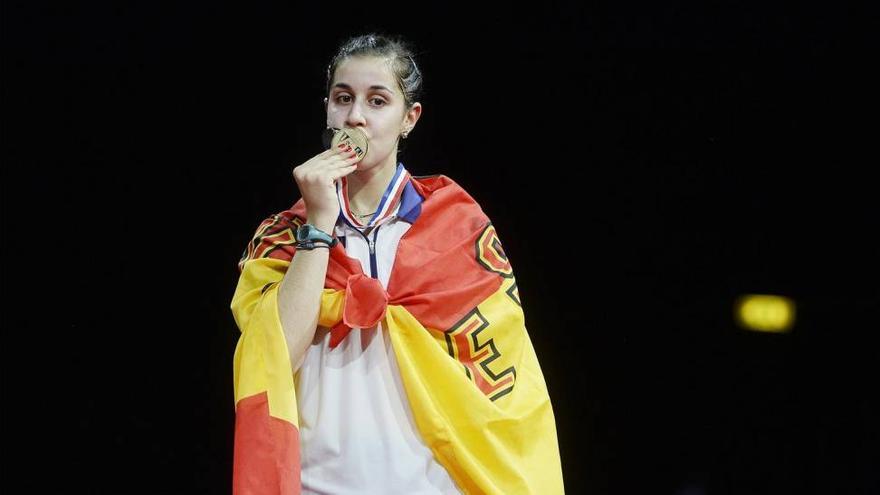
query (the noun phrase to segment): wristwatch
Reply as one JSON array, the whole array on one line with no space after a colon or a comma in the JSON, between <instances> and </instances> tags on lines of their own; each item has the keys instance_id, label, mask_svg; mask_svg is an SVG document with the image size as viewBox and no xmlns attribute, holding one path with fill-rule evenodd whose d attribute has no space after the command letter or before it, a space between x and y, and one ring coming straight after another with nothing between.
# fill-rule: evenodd
<instances>
[{"instance_id":1,"label":"wristwatch","mask_svg":"<svg viewBox=\"0 0 880 495\"><path fill-rule=\"evenodd\" d=\"M297 242L296 247L299 249L309 250L315 248L317 243L322 243L327 245L327 247L333 247L338 243L338 239L310 224L307 223L302 225L297 229L296 236Z\"/></svg>"}]
</instances>

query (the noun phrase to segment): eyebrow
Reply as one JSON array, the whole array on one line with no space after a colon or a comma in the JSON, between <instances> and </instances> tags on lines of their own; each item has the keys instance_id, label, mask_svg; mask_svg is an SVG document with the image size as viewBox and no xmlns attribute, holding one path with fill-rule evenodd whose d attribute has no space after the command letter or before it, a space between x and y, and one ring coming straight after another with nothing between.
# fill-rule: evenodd
<instances>
[{"instance_id":1,"label":"eyebrow","mask_svg":"<svg viewBox=\"0 0 880 495\"><path fill-rule=\"evenodd\" d=\"M384 86L380 85L373 85L368 88L374 90L384 90L388 92L393 94L394 92L390 89ZM336 88L340 88L350 90L354 89L351 86L345 83L337 83L332 87Z\"/></svg>"}]
</instances>

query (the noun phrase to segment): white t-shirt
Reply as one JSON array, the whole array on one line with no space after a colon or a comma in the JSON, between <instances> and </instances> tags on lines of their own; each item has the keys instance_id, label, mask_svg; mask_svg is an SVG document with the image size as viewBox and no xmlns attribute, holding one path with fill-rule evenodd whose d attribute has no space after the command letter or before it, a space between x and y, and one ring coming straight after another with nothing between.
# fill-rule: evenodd
<instances>
[{"instance_id":1,"label":"white t-shirt","mask_svg":"<svg viewBox=\"0 0 880 495\"><path fill-rule=\"evenodd\" d=\"M412 495L461 494L446 470L436 461L417 430L401 379L388 331L380 324L372 329L354 329L334 350L329 347L330 332L320 327L315 342L308 349L295 381L300 427L302 494L351 494ZM386 289L398 243L411 224L397 217L398 203L393 214L367 232L375 244L375 260L371 262L368 242L358 229L343 221L336 226L336 234L344 243L347 255L360 261L365 274L376 277ZM377 272L373 275L373 262Z\"/></svg>"}]
</instances>

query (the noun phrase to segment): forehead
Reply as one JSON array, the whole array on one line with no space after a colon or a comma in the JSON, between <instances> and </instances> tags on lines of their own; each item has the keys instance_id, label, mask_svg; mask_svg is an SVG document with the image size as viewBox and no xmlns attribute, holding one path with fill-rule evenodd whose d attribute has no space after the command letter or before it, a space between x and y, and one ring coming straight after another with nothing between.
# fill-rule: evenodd
<instances>
[{"instance_id":1,"label":"forehead","mask_svg":"<svg viewBox=\"0 0 880 495\"><path fill-rule=\"evenodd\" d=\"M355 89L366 89L372 86L383 86L397 92L397 82L391 66L390 60L386 58L369 56L348 57L337 66L332 84L345 84Z\"/></svg>"}]
</instances>

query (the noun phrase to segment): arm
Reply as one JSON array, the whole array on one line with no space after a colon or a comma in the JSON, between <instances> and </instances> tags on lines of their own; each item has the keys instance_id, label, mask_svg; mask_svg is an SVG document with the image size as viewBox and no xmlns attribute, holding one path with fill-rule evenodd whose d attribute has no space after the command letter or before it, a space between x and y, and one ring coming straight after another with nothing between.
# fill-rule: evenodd
<instances>
[{"instance_id":1,"label":"arm","mask_svg":"<svg viewBox=\"0 0 880 495\"><path fill-rule=\"evenodd\" d=\"M298 369L316 332L324 283L329 257L329 249L319 247L312 250L299 250L292 258L282 278L276 295L277 311L288 350L292 370ZM307 222L324 231L332 234L340 210L336 190L336 181L356 170L358 157L350 148L336 148L322 152L293 170L293 176L301 193L308 212Z\"/></svg>"},{"instance_id":2,"label":"arm","mask_svg":"<svg viewBox=\"0 0 880 495\"><path fill-rule=\"evenodd\" d=\"M307 350L313 339L317 328L321 299L328 264L329 248L317 248L307 251L301 249L293 259L281 282L278 294L278 312L289 353L292 370L296 371L301 365ZM309 219L308 222L326 232L332 232L332 227L326 223L318 224Z\"/></svg>"}]
</instances>

